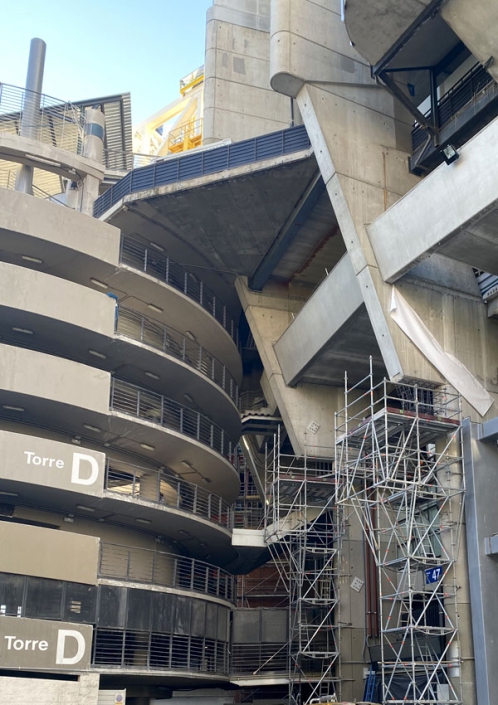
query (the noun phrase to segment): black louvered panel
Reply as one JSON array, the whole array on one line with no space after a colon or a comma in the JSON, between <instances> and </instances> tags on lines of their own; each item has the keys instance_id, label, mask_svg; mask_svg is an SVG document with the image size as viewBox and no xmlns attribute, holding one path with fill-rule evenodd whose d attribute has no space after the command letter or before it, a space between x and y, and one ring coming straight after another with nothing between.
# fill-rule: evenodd
<instances>
[{"instance_id":1,"label":"black louvered panel","mask_svg":"<svg viewBox=\"0 0 498 705\"><path fill-rule=\"evenodd\" d=\"M228 166L229 153L229 149L228 145L223 147L215 148L209 151L204 152L203 159L204 167L202 172L206 174L213 173L225 170Z\"/></svg>"},{"instance_id":2,"label":"black louvered panel","mask_svg":"<svg viewBox=\"0 0 498 705\"><path fill-rule=\"evenodd\" d=\"M179 165L179 160L177 159L155 164L155 186L164 185L178 181Z\"/></svg>"},{"instance_id":3,"label":"black louvered panel","mask_svg":"<svg viewBox=\"0 0 498 705\"><path fill-rule=\"evenodd\" d=\"M195 178L203 175L202 153L197 154L192 154L184 156L179 159L179 180Z\"/></svg>"},{"instance_id":4,"label":"black louvered panel","mask_svg":"<svg viewBox=\"0 0 498 705\"><path fill-rule=\"evenodd\" d=\"M131 192L137 192L145 189L152 188L155 184L155 165L153 164L149 166L137 169L132 172Z\"/></svg>"},{"instance_id":5,"label":"black louvered panel","mask_svg":"<svg viewBox=\"0 0 498 705\"><path fill-rule=\"evenodd\" d=\"M256 160L256 139L247 140L230 145L229 150L229 167L233 167L252 162Z\"/></svg>"}]
</instances>

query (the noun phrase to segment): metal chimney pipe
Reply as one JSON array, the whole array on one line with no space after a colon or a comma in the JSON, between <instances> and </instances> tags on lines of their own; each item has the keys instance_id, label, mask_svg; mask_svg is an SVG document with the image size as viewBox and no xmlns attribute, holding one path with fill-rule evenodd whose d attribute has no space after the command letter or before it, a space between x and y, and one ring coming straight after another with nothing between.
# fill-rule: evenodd
<instances>
[{"instance_id":1,"label":"metal chimney pipe","mask_svg":"<svg viewBox=\"0 0 498 705\"><path fill-rule=\"evenodd\" d=\"M39 116L45 57L46 49L46 45L44 41L38 38L32 38L30 45L30 50L27 75L26 80L26 91L21 123L20 135L27 138L36 139L39 125ZM34 169L30 166L23 165L19 171L16 183L16 190L26 193L32 194L32 186Z\"/></svg>"}]
</instances>

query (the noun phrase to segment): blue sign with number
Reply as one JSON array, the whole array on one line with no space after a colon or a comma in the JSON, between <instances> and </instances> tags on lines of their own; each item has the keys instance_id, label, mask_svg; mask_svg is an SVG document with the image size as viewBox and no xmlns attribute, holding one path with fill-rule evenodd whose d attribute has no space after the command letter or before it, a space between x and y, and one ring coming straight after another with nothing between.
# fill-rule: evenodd
<instances>
[{"instance_id":1,"label":"blue sign with number","mask_svg":"<svg viewBox=\"0 0 498 705\"><path fill-rule=\"evenodd\" d=\"M438 566L440 567L436 567L429 569L425 570L426 584L434 583L439 581L443 574L442 567Z\"/></svg>"}]
</instances>

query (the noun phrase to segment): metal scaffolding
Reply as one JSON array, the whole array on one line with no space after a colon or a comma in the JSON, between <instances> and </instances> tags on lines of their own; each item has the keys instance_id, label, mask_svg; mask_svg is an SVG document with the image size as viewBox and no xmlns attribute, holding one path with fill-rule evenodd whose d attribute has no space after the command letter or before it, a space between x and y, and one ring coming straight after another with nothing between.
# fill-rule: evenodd
<instances>
[{"instance_id":1,"label":"metal scaffolding","mask_svg":"<svg viewBox=\"0 0 498 705\"><path fill-rule=\"evenodd\" d=\"M337 503L356 512L376 561L380 607L381 633L379 645L370 645L372 661L378 663L382 689L382 702L427 705L461 702L455 569L461 532L464 490L461 460L460 421L460 398L455 392L435 385L391 384L387 380L374 385L372 370L366 378L351 388L345 383L345 406L336 416L336 469Z\"/></svg>"},{"instance_id":2,"label":"metal scaffolding","mask_svg":"<svg viewBox=\"0 0 498 705\"><path fill-rule=\"evenodd\" d=\"M338 555L342 530L340 516L334 504L334 481L333 462L331 458L322 459L308 456L300 457L281 454L280 429L275 436L273 449L267 453L266 472L266 511L265 524L266 540L288 593L289 623L288 656L289 703L302 705L317 697L337 694L339 679L339 633L337 580L339 569Z\"/></svg>"}]
</instances>

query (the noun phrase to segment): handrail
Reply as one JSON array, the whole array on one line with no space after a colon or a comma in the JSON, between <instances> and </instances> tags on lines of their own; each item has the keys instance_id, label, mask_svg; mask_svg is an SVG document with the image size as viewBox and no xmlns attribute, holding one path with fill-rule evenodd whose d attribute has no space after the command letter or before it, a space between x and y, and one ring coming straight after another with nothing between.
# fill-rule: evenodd
<instances>
[{"instance_id":1,"label":"handrail","mask_svg":"<svg viewBox=\"0 0 498 705\"><path fill-rule=\"evenodd\" d=\"M110 406L111 410L121 412L179 432L198 441L216 451L228 460L237 470L238 464L238 455L236 451L236 444L225 431L202 414L166 397L122 380L112 378L111 387Z\"/></svg>"},{"instance_id":2,"label":"handrail","mask_svg":"<svg viewBox=\"0 0 498 705\"><path fill-rule=\"evenodd\" d=\"M439 130L447 125L455 115L487 86L493 82L493 78L481 64L477 63L446 92L437 102L436 107L437 126ZM412 145L414 152L427 138L427 132L422 126L416 125L412 131ZM432 121L432 107L423 115L427 120Z\"/></svg>"},{"instance_id":3,"label":"handrail","mask_svg":"<svg viewBox=\"0 0 498 705\"><path fill-rule=\"evenodd\" d=\"M174 477L159 470L152 470L122 462L109 457L106 464L105 481L105 488L110 492L130 497L134 499L156 503L162 507L169 507L201 517L215 524L231 529L233 521L231 507L227 502L220 497L199 486Z\"/></svg>"},{"instance_id":4,"label":"handrail","mask_svg":"<svg viewBox=\"0 0 498 705\"><path fill-rule=\"evenodd\" d=\"M217 147L204 151L185 153L176 159L158 160L148 166L131 171L96 200L94 207L94 216L98 218L127 195L156 187L215 173L247 164L292 153L310 148L310 142L305 126L301 125L242 141Z\"/></svg>"},{"instance_id":5,"label":"handrail","mask_svg":"<svg viewBox=\"0 0 498 705\"><path fill-rule=\"evenodd\" d=\"M180 332L161 322L147 317L133 310L121 306L117 307L116 323L116 333L137 340L147 345L162 351L178 359L197 370L210 379L228 394L236 406L238 406L238 387L235 380L222 363L198 343L188 338Z\"/></svg>"},{"instance_id":6,"label":"handrail","mask_svg":"<svg viewBox=\"0 0 498 705\"><path fill-rule=\"evenodd\" d=\"M234 603L235 597L235 577L217 566L195 559L170 553L138 547L130 547L101 541L99 553L98 576L102 578L115 579L163 586L213 596Z\"/></svg>"},{"instance_id":7,"label":"handrail","mask_svg":"<svg viewBox=\"0 0 498 705\"><path fill-rule=\"evenodd\" d=\"M34 123L30 127L34 132L31 137L39 141L76 153L81 154L84 132L84 115L81 109L68 102L65 102L44 94L35 94L40 101L40 109L35 112ZM0 83L0 132L5 132L21 136L21 128L25 106L30 102L25 99L34 91L4 83ZM28 115L33 115L31 110Z\"/></svg>"},{"instance_id":8,"label":"handrail","mask_svg":"<svg viewBox=\"0 0 498 705\"><path fill-rule=\"evenodd\" d=\"M229 315L227 307L212 291L204 282L182 266L156 250L147 246L131 237L122 235L120 250L120 262L151 275L180 291L199 304L215 318L227 331L238 346L238 328L233 318Z\"/></svg>"}]
</instances>

